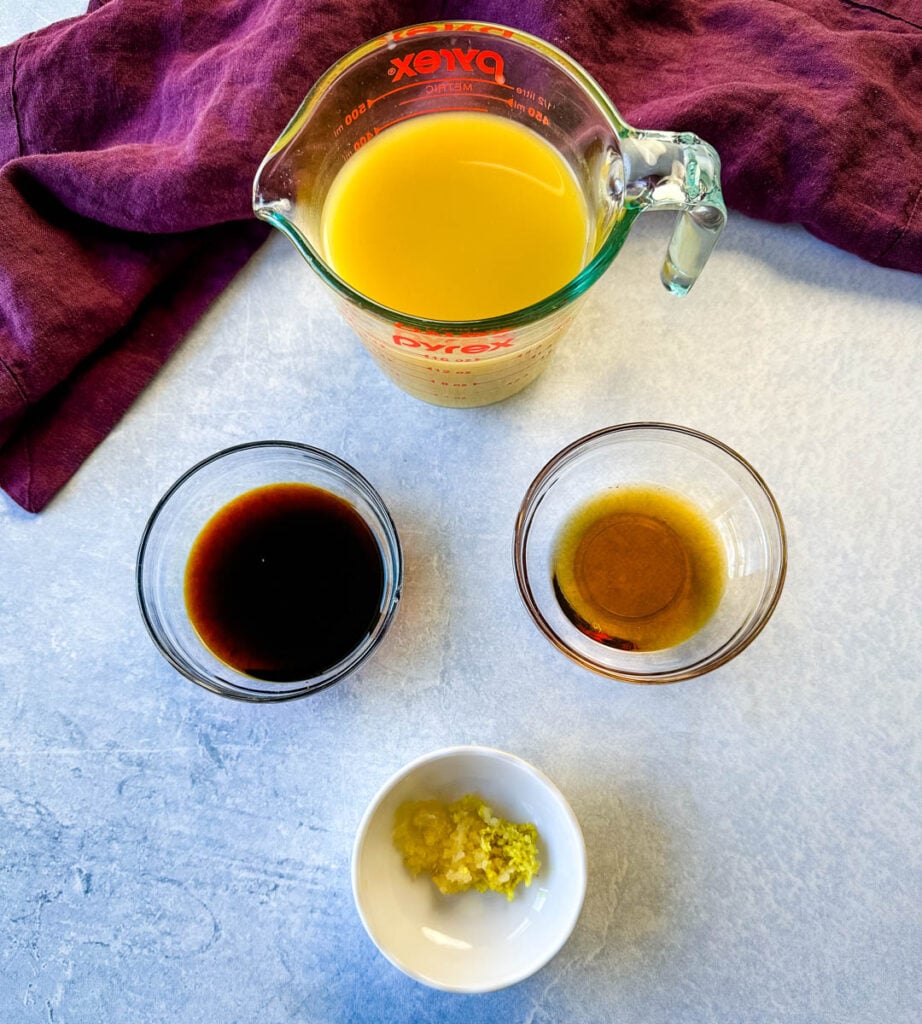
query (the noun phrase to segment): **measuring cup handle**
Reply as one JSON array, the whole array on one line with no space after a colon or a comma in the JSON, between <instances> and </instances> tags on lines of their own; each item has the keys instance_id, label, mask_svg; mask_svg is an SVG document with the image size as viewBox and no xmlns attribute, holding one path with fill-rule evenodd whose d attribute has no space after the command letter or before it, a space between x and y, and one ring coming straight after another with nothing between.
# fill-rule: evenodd
<instances>
[{"instance_id":1,"label":"measuring cup handle","mask_svg":"<svg viewBox=\"0 0 922 1024\"><path fill-rule=\"evenodd\" d=\"M686 294L698 277L726 223L726 211L720 185L720 160L715 150L695 134L629 130L621 140L625 185L624 206L635 209L680 210L661 273L664 285L674 294Z\"/></svg>"}]
</instances>

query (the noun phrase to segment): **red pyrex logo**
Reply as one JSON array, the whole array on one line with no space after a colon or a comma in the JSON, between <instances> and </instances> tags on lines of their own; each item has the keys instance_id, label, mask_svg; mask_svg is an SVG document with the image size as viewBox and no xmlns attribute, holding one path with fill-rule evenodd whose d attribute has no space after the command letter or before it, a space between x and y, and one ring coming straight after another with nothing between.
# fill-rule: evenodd
<instances>
[{"instance_id":1,"label":"red pyrex logo","mask_svg":"<svg viewBox=\"0 0 922 1024\"><path fill-rule=\"evenodd\" d=\"M462 337L484 337L482 342L465 344L428 341L418 337L411 337L400 334L394 334L391 339L394 345L403 348L421 349L425 353L438 353L449 355L459 353L467 355L478 355L510 348L513 342L513 337L506 335L491 338L476 334L466 335Z\"/></svg>"},{"instance_id":2,"label":"red pyrex logo","mask_svg":"<svg viewBox=\"0 0 922 1024\"><path fill-rule=\"evenodd\" d=\"M390 62L392 66L387 72L396 83L403 78L432 74L441 70L453 71L457 68L472 73L475 68L484 74L491 76L498 84L504 84L504 60L495 50L482 50L470 47L466 50L456 47L451 49L426 49L401 57L393 58Z\"/></svg>"}]
</instances>

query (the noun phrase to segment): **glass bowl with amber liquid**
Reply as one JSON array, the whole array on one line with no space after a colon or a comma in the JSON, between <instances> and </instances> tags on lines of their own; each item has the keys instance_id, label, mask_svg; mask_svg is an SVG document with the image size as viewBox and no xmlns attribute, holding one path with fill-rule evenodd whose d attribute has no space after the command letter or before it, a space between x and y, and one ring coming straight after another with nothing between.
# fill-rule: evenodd
<instances>
[{"instance_id":1,"label":"glass bowl with amber liquid","mask_svg":"<svg viewBox=\"0 0 922 1024\"><path fill-rule=\"evenodd\" d=\"M321 449L289 441L260 441L233 447L212 455L183 474L157 504L143 533L137 560L137 591L142 617L157 647L178 672L219 695L256 702L283 701L321 691L355 670L378 646L393 620L402 588L403 561L400 542L391 515L376 489L352 465Z\"/></svg>"},{"instance_id":2,"label":"glass bowl with amber liquid","mask_svg":"<svg viewBox=\"0 0 922 1024\"><path fill-rule=\"evenodd\" d=\"M780 597L786 570L786 537L780 511L766 483L745 459L721 442L695 430L666 423L629 423L602 429L577 440L550 459L529 487L516 520L514 552L516 578L527 610L546 637L573 661L604 676L635 683L666 683L699 676L723 664L745 649L766 625Z\"/></svg>"}]
</instances>

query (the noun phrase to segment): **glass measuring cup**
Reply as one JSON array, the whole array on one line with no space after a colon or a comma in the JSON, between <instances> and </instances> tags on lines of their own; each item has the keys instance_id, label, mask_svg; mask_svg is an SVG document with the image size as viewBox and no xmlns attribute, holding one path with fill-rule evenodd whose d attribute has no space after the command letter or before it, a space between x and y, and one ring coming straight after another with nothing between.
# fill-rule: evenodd
<instances>
[{"instance_id":1,"label":"glass measuring cup","mask_svg":"<svg viewBox=\"0 0 922 1024\"><path fill-rule=\"evenodd\" d=\"M435 404L458 407L486 405L514 394L539 376L588 290L617 256L637 215L648 209L679 211L662 270L662 280L671 293L686 294L696 280L727 220L719 182L720 162L715 150L693 134L637 130L627 125L597 83L571 57L534 36L496 24L446 21L409 27L377 37L347 54L320 78L262 162L253 185L253 212L283 232L329 288L340 311L384 373L409 394ZM523 124L549 142L570 167L582 192L588 216L587 250L583 267L566 285L527 307L487 319L432 320L381 305L340 277L327 259L321 226L325 200L337 173L350 158L390 128L411 118L458 110L481 112Z\"/></svg>"}]
</instances>

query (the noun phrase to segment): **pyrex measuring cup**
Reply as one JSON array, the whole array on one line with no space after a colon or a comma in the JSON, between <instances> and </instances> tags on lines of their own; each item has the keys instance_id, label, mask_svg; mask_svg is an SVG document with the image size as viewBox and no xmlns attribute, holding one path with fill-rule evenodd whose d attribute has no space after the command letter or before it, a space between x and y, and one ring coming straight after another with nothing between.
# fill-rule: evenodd
<instances>
[{"instance_id":1,"label":"pyrex measuring cup","mask_svg":"<svg viewBox=\"0 0 922 1024\"><path fill-rule=\"evenodd\" d=\"M675 294L686 294L698 276L724 226L727 217L719 182L719 156L694 134L636 130L626 124L601 88L577 63L552 45L522 32L495 24L442 22L401 29L373 39L346 55L320 78L260 166L253 187L254 212L283 232L331 290L340 311L386 374L408 393L437 405L480 406L511 396L536 378L577 311L581 299L617 255L637 214L647 209L679 211L661 274L665 286ZM580 185L588 213L588 238L584 266L567 284L533 304L500 316L475 320L430 320L380 305L342 279L328 262L321 230L324 201L339 169L356 153L397 123L443 111L476 111L518 122L545 138L567 162Z\"/></svg>"}]
</instances>

